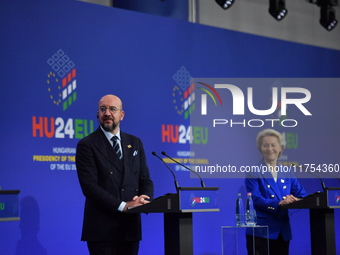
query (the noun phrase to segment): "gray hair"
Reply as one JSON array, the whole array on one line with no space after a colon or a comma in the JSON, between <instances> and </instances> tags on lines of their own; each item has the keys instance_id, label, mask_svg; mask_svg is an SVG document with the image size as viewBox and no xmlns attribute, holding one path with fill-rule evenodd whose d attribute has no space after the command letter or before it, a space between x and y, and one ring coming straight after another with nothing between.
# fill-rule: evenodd
<instances>
[{"instance_id":1,"label":"gray hair","mask_svg":"<svg viewBox=\"0 0 340 255\"><path fill-rule=\"evenodd\" d=\"M260 149L262 145L262 139L267 136L273 136L277 138L280 146L282 147L282 151L283 151L285 147L283 139L282 134L277 131L273 129L265 129L258 133L256 140L257 148L261 151Z\"/></svg>"}]
</instances>

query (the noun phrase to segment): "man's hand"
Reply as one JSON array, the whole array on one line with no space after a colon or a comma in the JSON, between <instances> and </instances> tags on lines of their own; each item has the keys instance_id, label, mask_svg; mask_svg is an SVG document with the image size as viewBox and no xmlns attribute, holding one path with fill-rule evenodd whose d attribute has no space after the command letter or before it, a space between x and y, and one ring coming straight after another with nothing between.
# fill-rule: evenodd
<instances>
[{"instance_id":1,"label":"man's hand","mask_svg":"<svg viewBox=\"0 0 340 255\"><path fill-rule=\"evenodd\" d=\"M127 211L128 208L133 207L134 207L138 206L143 205L151 202L146 199L150 199L150 197L146 195L141 195L139 196L134 196L132 200L127 202L124 208L124 212Z\"/></svg>"}]
</instances>

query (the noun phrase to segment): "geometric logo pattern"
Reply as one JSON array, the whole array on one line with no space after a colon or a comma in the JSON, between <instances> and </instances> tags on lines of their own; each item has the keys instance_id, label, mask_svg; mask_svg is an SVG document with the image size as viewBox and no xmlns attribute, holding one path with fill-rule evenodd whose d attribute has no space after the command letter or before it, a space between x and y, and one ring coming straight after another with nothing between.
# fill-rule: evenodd
<instances>
[{"instance_id":1,"label":"geometric logo pattern","mask_svg":"<svg viewBox=\"0 0 340 255\"><path fill-rule=\"evenodd\" d=\"M75 66L74 64L64 52L62 49L60 49L50 58L47 61L47 62L52 68L54 70L52 71L57 73L59 77L63 77L72 70Z\"/></svg>"},{"instance_id":2,"label":"geometric logo pattern","mask_svg":"<svg viewBox=\"0 0 340 255\"><path fill-rule=\"evenodd\" d=\"M62 49L60 49L47 60L47 64L51 67L51 71L47 75L48 92L53 103L58 106L61 105L64 111L77 100L77 93L76 89L77 87L76 74L76 70L75 65L65 53Z\"/></svg>"},{"instance_id":3,"label":"geometric logo pattern","mask_svg":"<svg viewBox=\"0 0 340 255\"><path fill-rule=\"evenodd\" d=\"M183 116L186 120L195 109L195 85L190 83L191 76L184 66L182 66L173 76L173 78L177 84L173 88L172 96L173 98L174 107L177 113Z\"/></svg>"},{"instance_id":4,"label":"geometric logo pattern","mask_svg":"<svg viewBox=\"0 0 340 255\"><path fill-rule=\"evenodd\" d=\"M190 83L190 79L192 78L190 74L183 65L173 76L173 78L182 91L186 90L189 87Z\"/></svg>"}]
</instances>

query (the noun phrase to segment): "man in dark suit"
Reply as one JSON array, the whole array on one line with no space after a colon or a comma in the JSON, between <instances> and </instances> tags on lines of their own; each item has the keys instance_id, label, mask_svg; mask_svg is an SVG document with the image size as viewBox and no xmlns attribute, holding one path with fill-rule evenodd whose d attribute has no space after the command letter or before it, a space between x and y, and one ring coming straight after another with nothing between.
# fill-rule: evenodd
<instances>
[{"instance_id":1,"label":"man in dark suit","mask_svg":"<svg viewBox=\"0 0 340 255\"><path fill-rule=\"evenodd\" d=\"M120 131L120 123L124 117L125 113L122 108L122 101L115 95L106 95L99 100L97 116L100 125L96 131L78 142L76 156L76 162L78 177L83 194L86 198L85 205L82 235L82 240L87 242L88 248L91 255L137 255L141 238L141 219L140 214L126 213L127 208L142 205L149 202L153 195L153 183L150 177L142 142L138 137Z\"/></svg>"}]
</instances>

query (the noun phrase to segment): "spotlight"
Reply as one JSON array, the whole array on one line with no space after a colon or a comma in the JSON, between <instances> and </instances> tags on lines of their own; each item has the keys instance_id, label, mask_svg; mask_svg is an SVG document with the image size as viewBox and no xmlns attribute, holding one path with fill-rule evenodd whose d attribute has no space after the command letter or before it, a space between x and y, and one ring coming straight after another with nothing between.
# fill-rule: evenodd
<instances>
[{"instance_id":1,"label":"spotlight","mask_svg":"<svg viewBox=\"0 0 340 255\"><path fill-rule=\"evenodd\" d=\"M329 6L326 5L321 7L321 12L320 10L321 15L320 20L320 24L328 31L330 31L334 29L338 22L335 16L335 9L330 6Z\"/></svg>"},{"instance_id":2,"label":"spotlight","mask_svg":"<svg viewBox=\"0 0 340 255\"><path fill-rule=\"evenodd\" d=\"M320 7L324 5L337 6L338 4L338 0L305 0L310 3L315 4Z\"/></svg>"},{"instance_id":3,"label":"spotlight","mask_svg":"<svg viewBox=\"0 0 340 255\"><path fill-rule=\"evenodd\" d=\"M226 10L232 6L235 1L236 0L215 0L217 4L221 6L224 10Z\"/></svg>"},{"instance_id":4,"label":"spotlight","mask_svg":"<svg viewBox=\"0 0 340 255\"><path fill-rule=\"evenodd\" d=\"M269 13L278 21L280 21L287 15L288 11L285 6L285 0L269 0Z\"/></svg>"},{"instance_id":5,"label":"spotlight","mask_svg":"<svg viewBox=\"0 0 340 255\"><path fill-rule=\"evenodd\" d=\"M336 6L338 6L338 0L305 0L308 2L314 4L321 8L320 13L320 24L328 31L330 31L334 29L338 22L336 18L336 13L334 8L331 7Z\"/></svg>"}]
</instances>

